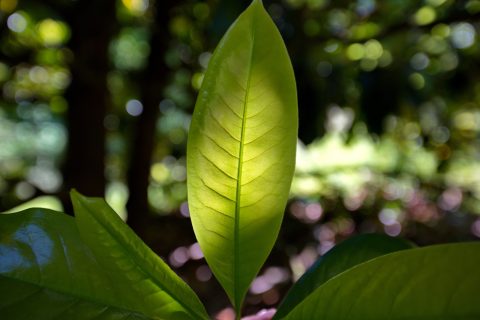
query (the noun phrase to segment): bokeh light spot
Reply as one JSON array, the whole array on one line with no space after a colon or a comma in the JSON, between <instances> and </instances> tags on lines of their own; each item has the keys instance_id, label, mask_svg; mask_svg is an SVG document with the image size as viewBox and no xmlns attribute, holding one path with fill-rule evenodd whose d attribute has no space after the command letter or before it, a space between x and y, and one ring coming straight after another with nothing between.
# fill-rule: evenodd
<instances>
[{"instance_id":1,"label":"bokeh light spot","mask_svg":"<svg viewBox=\"0 0 480 320\"><path fill-rule=\"evenodd\" d=\"M143 106L142 104L139 100L133 99L126 102L125 108L128 114L135 117L141 115L143 111Z\"/></svg>"},{"instance_id":2,"label":"bokeh light spot","mask_svg":"<svg viewBox=\"0 0 480 320\"><path fill-rule=\"evenodd\" d=\"M359 43L355 43L348 46L346 52L347 57L351 60L358 60L362 59L365 55L365 49L363 45Z\"/></svg>"},{"instance_id":3,"label":"bokeh light spot","mask_svg":"<svg viewBox=\"0 0 480 320\"><path fill-rule=\"evenodd\" d=\"M196 277L199 281L205 282L209 281L212 277L212 273L210 269L207 265L202 265L198 267L195 273Z\"/></svg>"},{"instance_id":4,"label":"bokeh light spot","mask_svg":"<svg viewBox=\"0 0 480 320\"><path fill-rule=\"evenodd\" d=\"M453 44L456 48L463 49L467 48L473 45L475 41L476 35L475 29L471 24L466 22L455 24L452 28L451 38Z\"/></svg>"},{"instance_id":5,"label":"bokeh light spot","mask_svg":"<svg viewBox=\"0 0 480 320\"><path fill-rule=\"evenodd\" d=\"M435 9L430 6L424 6L417 11L414 16L414 20L417 25L426 25L431 23L435 21L436 17L436 13Z\"/></svg>"},{"instance_id":6,"label":"bokeh light spot","mask_svg":"<svg viewBox=\"0 0 480 320\"><path fill-rule=\"evenodd\" d=\"M412 73L409 77L409 79L410 83L413 88L418 90L422 89L425 85L425 79L422 74L418 73Z\"/></svg>"},{"instance_id":7,"label":"bokeh light spot","mask_svg":"<svg viewBox=\"0 0 480 320\"><path fill-rule=\"evenodd\" d=\"M382 44L378 41L374 39L371 39L366 42L364 46L365 46L365 57L369 59L375 60L380 58L381 57L383 53L383 49Z\"/></svg>"},{"instance_id":8,"label":"bokeh light spot","mask_svg":"<svg viewBox=\"0 0 480 320\"><path fill-rule=\"evenodd\" d=\"M129 10L131 14L136 15L141 15L145 13L149 6L149 0L122 0L123 5Z\"/></svg>"},{"instance_id":9,"label":"bokeh light spot","mask_svg":"<svg viewBox=\"0 0 480 320\"><path fill-rule=\"evenodd\" d=\"M37 24L38 33L41 39L46 46L54 46L59 45L64 43L68 40L70 33L68 27L64 23L50 19L46 19Z\"/></svg>"},{"instance_id":10,"label":"bokeh light spot","mask_svg":"<svg viewBox=\"0 0 480 320\"><path fill-rule=\"evenodd\" d=\"M7 20L7 25L9 29L15 32L19 33L24 32L27 26L27 21L24 16L20 13L16 12L9 16Z\"/></svg>"},{"instance_id":11,"label":"bokeh light spot","mask_svg":"<svg viewBox=\"0 0 480 320\"><path fill-rule=\"evenodd\" d=\"M417 53L410 59L410 64L414 70L422 70L428 67L430 61L428 57L425 53L421 52Z\"/></svg>"}]
</instances>

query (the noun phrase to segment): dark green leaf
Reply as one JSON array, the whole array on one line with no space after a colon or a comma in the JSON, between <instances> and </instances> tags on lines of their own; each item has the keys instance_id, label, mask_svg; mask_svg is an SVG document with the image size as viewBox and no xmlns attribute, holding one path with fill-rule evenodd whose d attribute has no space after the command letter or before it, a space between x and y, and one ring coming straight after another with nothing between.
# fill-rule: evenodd
<instances>
[{"instance_id":1,"label":"dark green leaf","mask_svg":"<svg viewBox=\"0 0 480 320\"><path fill-rule=\"evenodd\" d=\"M29 209L22 212L7 214L0 214L0 320L80 319L151 319L138 313L139 309L128 308L123 303L123 298L115 289L108 277L102 270L87 247L82 243L73 218L64 214L45 209Z\"/></svg>"},{"instance_id":2,"label":"dark green leaf","mask_svg":"<svg viewBox=\"0 0 480 320\"><path fill-rule=\"evenodd\" d=\"M328 280L340 273L356 265L385 254L401 250L408 249L413 247L412 243L400 238L393 238L385 235L377 234L364 234L349 239L337 245L318 260L307 271L294 285L290 290L278 309L274 319L281 319L312 292Z\"/></svg>"},{"instance_id":3,"label":"dark green leaf","mask_svg":"<svg viewBox=\"0 0 480 320\"><path fill-rule=\"evenodd\" d=\"M315 290L286 316L280 319L309 320L361 320L405 319L412 320L469 320L480 319L480 299L478 294L480 286L480 243L458 243L405 250L381 256L358 265L334 277Z\"/></svg>"}]
</instances>

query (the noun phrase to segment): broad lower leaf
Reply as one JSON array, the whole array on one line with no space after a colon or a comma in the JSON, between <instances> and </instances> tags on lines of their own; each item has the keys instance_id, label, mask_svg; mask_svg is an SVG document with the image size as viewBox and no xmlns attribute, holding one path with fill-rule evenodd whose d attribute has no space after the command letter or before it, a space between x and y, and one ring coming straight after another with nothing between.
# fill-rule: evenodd
<instances>
[{"instance_id":1,"label":"broad lower leaf","mask_svg":"<svg viewBox=\"0 0 480 320\"><path fill-rule=\"evenodd\" d=\"M141 311L145 314L163 319L174 319L178 320L191 319L208 319L208 315L200 301L192 289L173 272L164 261L153 252L120 218L102 198L86 198L73 190L71 194L77 223L81 237L92 250L99 263L108 273L115 285L115 289L123 295L129 305L137 305L141 307Z\"/></svg>"},{"instance_id":2,"label":"broad lower leaf","mask_svg":"<svg viewBox=\"0 0 480 320\"><path fill-rule=\"evenodd\" d=\"M22 212L8 214L0 214L0 318L4 320L82 319L151 319L122 304L122 296L115 291L112 283L94 258L90 250L82 242L73 218L64 214L44 209L29 209Z\"/></svg>"},{"instance_id":3,"label":"broad lower leaf","mask_svg":"<svg viewBox=\"0 0 480 320\"><path fill-rule=\"evenodd\" d=\"M478 293L480 286L480 242L442 245L399 251L379 257L358 265L331 279L315 290L286 316L280 319L309 320L353 320L358 319L381 320L385 319L432 320L467 320L480 319L480 301Z\"/></svg>"},{"instance_id":4,"label":"broad lower leaf","mask_svg":"<svg viewBox=\"0 0 480 320\"><path fill-rule=\"evenodd\" d=\"M211 59L197 101L190 129L187 153L188 187L188 198L194 230L207 261L237 310L241 307L242 301L251 282L266 259L277 237L288 195L294 168L297 131L297 101L293 70L281 36L259 0L254 0L250 6L233 24L220 42Z\"/></svg>"},{"instance_id":5,"label":"broad lower leaf","mask_svg":"<svg viewBox=\"0 0 480 320\"><path fill-rule=\"evenodd\" d=\"M349 239L337 245L313 264L307 271L293 286L279 307L275 315L274 319L281 319L312 292L317 288L330 279L344 271L356 265L385 254L393 252L412 248L413 244L401 238L395 238L379 234L364 234Z\"/></svg>"}]
</instances>

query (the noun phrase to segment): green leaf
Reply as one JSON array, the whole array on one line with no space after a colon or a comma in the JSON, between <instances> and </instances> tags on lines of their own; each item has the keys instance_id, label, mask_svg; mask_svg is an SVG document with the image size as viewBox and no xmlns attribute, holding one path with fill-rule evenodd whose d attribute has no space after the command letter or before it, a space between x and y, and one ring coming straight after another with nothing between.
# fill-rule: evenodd
<instances>
[{"instance_id":1,"label":"green leaf","mask_svg":"<svg viewBox=\"0 0 480 320\"><path fill-rule=\"evenodd\" d=\"M0 318L4 320L36 319L151 319L138 313L139 309L129 308L122 304L122 296L115 291L112 283L95 260L91 252L81 240L73 218L64 214L45 209L29 209L22 212L8 214L0 214Z\"/></svg>"},{"instance_id":2,"label":"green leaf","mask_svg":"<svg viewBox=\"0 0 480 320\"><path fill-rule=\"evenodd\" d=\"M129 305L139 306L144 314L157 318L182 320L187 319L208 319L208 315L200 301L192 289L173 272L163 260L159 257L141 240L101 198L91 198L82 196L78 192L72 191L71 195L75 213L77 225L83 240L92 250L100 265L106 270L113 281L115 290L122 295Z\"/></svg>"},{"instance_id":3,"label":"green leaf","mask_svg":"<svg viewBox=\"0 0 480 320\"><path fill-rule=\"evenodd\" d=\"M395 238L380 234L364 234L346 240L337 245L331 250L315 262L299 280L294 285L287 294L284 300L280 305L275 315L274 319L280 319L290 312L294 307L308 296L312 292L324 283L338 274L356 265L385 254L401 250L409 249L413 247L412 243L400 238Z\"/></svg>"},{"instance_id":4,"label":"green leaf","mask_svg":"<svg viewBox=\"0 0 480 320\"><path fill-rule=\"evenodd\" d=\"M191 124L187 149L188 195L192 221L195 233L208 263L237 310L241 307L246 291L268 255L277 237L288 195L294 168L298 120L296 90L293 70L282 38L260 1L254 0L247 10L234 22L217 47L211 59L199 94Z\"/></svg>"},{"instance_id":5,"label":"green leaf","mask_svg":"<svg viewBox=\"0 0 480 320\"><path fill-rule=\"evenodd\" d=\"M331 279L318 288L282 319L309 320L319 319L324 320L350 320L361 319L378 320L382 319L435 320L480 319L480 307L478 291L480 287L480 242L439 245L395 252L368 261L352 268Z\"/></svg>"}]
</instances>

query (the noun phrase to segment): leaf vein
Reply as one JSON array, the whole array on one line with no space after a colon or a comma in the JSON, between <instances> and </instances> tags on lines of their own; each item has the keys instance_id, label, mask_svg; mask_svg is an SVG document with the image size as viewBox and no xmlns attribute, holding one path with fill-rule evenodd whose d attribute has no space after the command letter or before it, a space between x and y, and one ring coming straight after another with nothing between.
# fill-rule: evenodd
<instances>
[{"instance_id":1,"label":"leaf vein","mask_svg":"<svg viewBox=\"0 0 480 320\"><path fill-rule=\"evenodd\" d=\"M235 181L236 181L236 177L234 177L229 174L223 169L221 168L214 162L204 154L200 148L197 148L199 152L200 155L211 164L218 170L222 173L227 177Z\"/></svg>"},{"instance_id":2,"label":"leaf vein","mask_svg":"<svg viewBox=\"0 0 480 320\"><path fill-rule=\"evenodd\" d=\"M245 162L249 162L258 158L262 156L266 153L275 148L283 142L281 139L280 141L272 145L268 148L263 150L259 153L251 158L245 161Z\"/></svg>"},{"instance_id":3,"label":"leaf vein","mask_svg":"<svg viewBox=\"0 0 480 320\"><path fill-rule=\"evenodd\" d=\"M200 201L204 207L205 207L219 214L228 218L232 219L234 218L225 213L221 211L206 204L200 200Z\"/></svg>"},{"instance_id":4,"label":"leaf vein","mask_svg":"<svg viewBox=\"0 0 480 320\"><path fill-rule=\"evenodd\" d=\"M251 119L256 117L262 113L272 105L267 105L265 106L261 109L261 110L257 112L252 115L247 116L247 119Z\"/></svg>"},{"instance_id":5,"label":"leaf vein","mask_svg":"<svg viewBox=\"0 0 480 320\"><path fill-rule=\"evenodd\" d=\"M229 155L236 159L238 159L238 156L231 153L224 147L219 144L216 140L209 136L209 135L206 131L202 130L201 130L204 134L204 136L214 143L217 146L224 151Z\"/></svg>"},{"instance_id":6,"label":"leaf vein","mask_svg":"<svg viewBox=\"0 0 480 320\"><path fill-rule=\"evenodd\" d=\"M236 201L234 200L229 198L229 197L222 194L218 191L206 183L203 178L200 177L200 181L201 181L203 185L216 194L221 197L229 201L234 202Z\"/></svg>"},{"instance_id":7,"label":"leaf vein","mask_svg":"<svg viewBox=\"0 0 480 320\"><path fill-rule=\"evenodd\" d=\"M276 126L273 126L264 132L259 135L248 142L245 143L245 145L249 145L249 144L253 143L259 139L265 136L274 130L280 127Z\"/></svg>"},{"instance_id":8,"label":"leaf vein","mask_svg":"<svg viewBox=\"0 0 480 320\"><path fill-rule=\"evenodd\" d=\"M218 126L222 128L227 134L229 136L234 140L237 142L240 142L240 140L236 137L221 124L219 120L215 117L210 108L207 108L209 114L212 119L216 122Z\"/></svg>"},{"instance_id":9,"label":"leaf vein","mask_svg":"<svg viewBox=\"0 0 480 320\"><path fill-rule=\"evenodd\" d=\"M238 114L237 113L230 105L230 104L227 103L224 97L220 94L219 93L218 97L220 101L221 102L238 118L241 120L242 120L242 116Z\"/></svg>"},{"instance_id":10,"label":"leaf vein","mask_svg":"<svg viewBox=\"0 0 480 320\"><path fill-rule=\"evenodd\" d=\"M229 239L227 237L216 231L205 227L205 230L218 236L228 241Z\"/></svg>"}]
</instances>

